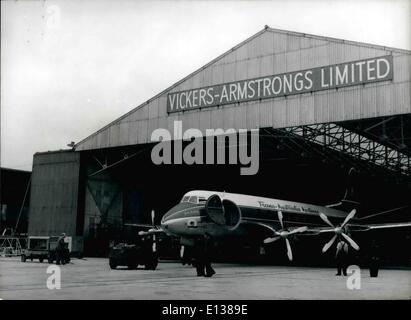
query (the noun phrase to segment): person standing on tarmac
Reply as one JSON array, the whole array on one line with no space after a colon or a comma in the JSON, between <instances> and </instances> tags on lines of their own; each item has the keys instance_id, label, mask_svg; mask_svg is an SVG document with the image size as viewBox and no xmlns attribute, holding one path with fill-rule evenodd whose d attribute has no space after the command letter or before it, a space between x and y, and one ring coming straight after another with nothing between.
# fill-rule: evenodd
<instances>
[{"instance_id":1,"label":"person standing on tarmac","mask_svg":"<svg viewBox=\"0 0 411 320\"><path fill-rule=\"evenodd\" d=\"M195 240L193 251L194 251L194 255L195 265L197 273L197 276L204 276L204 267L205 269L204 260L204 240L201 236Z\"/></svg>"},{"instance_id":2,"label":"person standing on tarmac","mask_svg":"<svg viewBox=\"0 0 411 320\"><path fill-rule=\"evenodd\" d=\"M182 245L180 250L180 254L182 261L182 265L189 265L187 266L193 265L192 258L193 258L192 247L190 246L186 246Z\"/></svg>"},{"instance_id":3,"label":"person standing on tarmac","mask_svg":"<svg viewBox=\"0 0 411 320\"><path fill-rule=\"evenodd\" d=\"M56 249L56 264L59 265L60 265L60 263L64 265L65 263L65 246L66 246L65 242L65 238L66 234L64 233L62 233L60 237L58 239Z\"/></svg>"},{"instance_id":4,"label":"person standing on tarmac","mask_svg":"<svg viewBox=\"0 0 411 320\"><path fill-rule=\"evenodd\" d=\"M347 276L348 258L348 244L340 237L339 241L337 244L336 253L335 257L337 264L337 272L336 276L340 276L342 271L344 276Z\"/></svg>"},{"instance_id":5,"label":"person standing on tarmac","mask_svg":"<svg viewBox=\"0 0 411 320\"><path fill-rule=\"evenodd\" d=\"M378 273L380 261L380 256L379 258L380 252L380 248L376 240L372 240L369 251L369 262L370 276L373 277L378 277Z\"/></svg>"},{"instance_id":6,"label":"person standing on tarmac","mask_svg":"<svg viewBox=\"0 0 411 320\"><path fill-rule=\"evenodd\" d=\"M213 246L213 239L212 239L210 234L206 233L205 232L204 241L204 256L205 276L207 277L211 277L216 273L214 269L212 268L211 263L211 253Z\"/></svg>"},{"instance_id":7,"label":"person standing on tarmac","mask_svg":"<svg viewBox=\"0 0 411 320\"><path fill-rule=\"evenodd\" d=\"M212 246L212 241L211 236L207 233L205 233L204 237L200 238L196 241L196 245L195 249L196 253L195 265L196 263L197 276L211 277L217 272L212 268L210 258L210 253Z\"/></svg>"}]
</instances>

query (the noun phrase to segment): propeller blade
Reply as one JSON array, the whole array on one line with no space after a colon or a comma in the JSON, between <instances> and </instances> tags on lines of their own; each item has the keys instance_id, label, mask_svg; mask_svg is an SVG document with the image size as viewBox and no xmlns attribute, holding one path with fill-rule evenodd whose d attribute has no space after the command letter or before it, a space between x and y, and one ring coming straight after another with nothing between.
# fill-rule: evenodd
<instances>
[{"instance_id":1,"label":"propeller blade","mask_svg":"<svg viewBox=\"0 0 411 320\"><path fill-rule=\"evenodd\" d=\"M155 252L156 252L156 237L154 233L153 235L152 242L153 240L152 247L152 251Z\"/></svg>"},{"instance_id":2,"label":"propeller blade","mask_svg":"<svg viewBox=\"0 0 411 320\"><path fill-rule=\"evenodd\" d=\"M286 237L285 241L286 241L287 250L287 254L290 261L294 260L293 259L291 247L288 239Z\"/></svg>"},{"instance_id":3,"label":"propeller blade","mask_svg":"<svg viewBox=\"0 0 411 320\"><path fill-rule=\"evenodd\" d=\"M278 211L278 218L280 222L282 230L283 228L284 230L283 219L283 215L281 211Z\"/></svg>"},{"instance_id":4,"label":"propeller blade","mask_svg":"<svg viewBox=\"0 0 411 320\"><path fill-rule=\"evenodd\" d=\"M327 243L326 243L322 249L322 252L325 253L332 245L333 244L337 237L337 235L334 235L332 239Z\"/></svg>"},{"instance_id":5,"label":"propeller blade","mask_svg":"<svg viewBox=\"0 0 411 320\"><path fill-rule=\"evenodd\" d=\"M341 226L342 227L344 227L349 220L353 218L356 213L356 211L354 208L347 216Z\"/></svg>"},{"instance_id":6,"label":"propeller blade","mask_svg":"<svg viewBox=\"0 0 411 320\"><path fill-rule=\"evenodd\" d=\"M342 234L342 235L350 244L354 249L358 251L360 249L359 247L353 239L352 239L347 235L343 233Z\"/></svg>"},{"instance_id":7,"label":"propeller blade","mask_svg":"<svg viewBox=\"0 0 411 320\"><path fill-rule=\"evenodd\" d=\"M282 237L277 236L277 237L266 238L263 242L266 244L274 242L280 239Z\"/></svg>"},{"instance_id":8,"label":"propeller blade","mask_svg":"<svg viewBox=\"0 0 411 320\"><path fill-rule=\"evenodd\" d=\"M331 227L334 228L334 225L331 223L326 215L322 213L320 213L320 218L327 224Z\"/></svg>"},{"instance_id":9,"label":"propeller blade","mask_svg":"<svg viewBox=\"0 0 411 320\"><path fill-rule=\"evenodd\" d=\"M302 226L304 227L300 227L293 230L289 232L289 235L292 234L304 232L309 228L306 226Z\"/></svg>"},{"instance_id":10,"label":"propeller blade","mask_svg":"<svg viewBox=\"0 0 411 320\"><path fill-rule=\"evenodd\" d=\"M154 233L153 233L153 237L152 250L154 252L156 252L157 248L156 250L156 237ZM152 224L154 228L152 229L155 229L155 212L153 209L151 212L151 216ZM154 230L152 230L152 232L156 231Z\"/></svg>"},{"instance_id":11,"label":"propeller blade","mask_svg":"<svg viewBox=\"0 0 411 320\"><path fill-rule=\"evenodd\" d=\"M185 247L183 246L185 245L181 245L180 252L180 258L183 258L184 254Z\"/></svg>"}]
</instances>

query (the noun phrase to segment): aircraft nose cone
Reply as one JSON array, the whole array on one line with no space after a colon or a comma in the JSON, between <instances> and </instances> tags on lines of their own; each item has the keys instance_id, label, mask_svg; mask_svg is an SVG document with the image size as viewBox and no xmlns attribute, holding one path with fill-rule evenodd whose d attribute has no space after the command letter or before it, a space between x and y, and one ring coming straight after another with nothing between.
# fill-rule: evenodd
<instances>
[{"instance_id":1,"label":"aircraft nose cone","mask_svg":"<svg viewBox=\"0 0 411 320\"><path fill-rule=\"evenodd\" d=\"M165 229L169 229L168 228L170 224L170 222L168 221L161 221L161 227Z\"/></svg>"},{"instance_id":2,"label":"aircraft nose cone","mask_svg":"<svg viewBox=\"0 0 411 320\"><path fill-rule=\"evenodd\" d=\"M178 220L168 217L166 217L162 219L161 224L162 229L167 233L173 233L173 234L178 231L179 227L179 225Z\"/></svg>"},{"instance_id":3,"label":"aircraft nose cone","mask_svg":"<svg viewBox=\"0 0 411 320\"><path fill-rule=\"evenodd\" d=\"M160 223L161 227L164 229L168 229L171 222L169 221L171 220L166 218L168 217L163 217Z\"/></svg>"},{"instance_id":4,"label":"aircraft nose cone","mask_svg":"<svg viewBox=\"0 0 411 320\"><path fill-rule=\"evenodd\" d=\"M164 214L160 222L160 223L162 227L164 223L165 224L171 219L169 218L173 218L171 216L175 211L173 207L172 209L171 209Z\"/></svg>"}]
</instances>

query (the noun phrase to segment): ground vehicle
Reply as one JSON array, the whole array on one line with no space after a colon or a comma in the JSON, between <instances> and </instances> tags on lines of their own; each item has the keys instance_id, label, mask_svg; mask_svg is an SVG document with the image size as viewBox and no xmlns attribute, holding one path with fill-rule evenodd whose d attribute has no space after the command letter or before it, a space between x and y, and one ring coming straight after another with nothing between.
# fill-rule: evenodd
<instances>
[{"instance_id":1,"label":"ground vehicle","mask_svg":"<svg viewBox=\"0 0 411 320\"><path fill-rule=\"evenodd\" d=\"M155 270L157 266L158 262L158 257L157 252L153 252L152 249L151 244L132 244L120 243L110 249L109 260L109 264L111 269L115 269L119 266L126 266L130 269L136 269L138 265L144 265L146 270Z\"/></svg>"},{"instance_id":2,"label":"ground vehicle","mask_svg":"<svg viewBox=\"0 0 411 320\"><path fill-rule=\"evenodd\" d=\"M6 257L10 257L13 256L13 247L4 247L2 253L1 251L0 256Z\"/></svg>"},{"instance_id":3,"label":"ground vehicle","mask_svg":"<svg viewBox=\"0 0 411 320\"><path fill-rule=\"evenodd\" d=\"M27 248L23 250L21 257L21 261L24 262L29 258L32 262L34 258L35 259L39 259L40 263L47 259L49 263L53 263L56 259L56 250L57 242L59 237L55 236L29 236L27 240ZM65 262L68 263L70 260L70 249L69 242L67 242L67 246L64 253Z\"/></svg>"}]
</instances>

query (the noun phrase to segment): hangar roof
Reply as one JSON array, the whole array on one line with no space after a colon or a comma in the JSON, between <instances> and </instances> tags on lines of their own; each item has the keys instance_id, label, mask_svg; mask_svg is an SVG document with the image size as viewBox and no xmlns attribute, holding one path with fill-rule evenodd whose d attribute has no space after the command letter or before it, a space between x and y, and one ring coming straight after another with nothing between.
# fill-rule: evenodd
<instances>
[{"instance_id":1,"label":"hangar roof","mask_svg":"<svg viewBox=\"0 0 411 320\"><path fill-rule=\"evenodd\" d=\"M76 144L77 151L138 144L150 142L151 132L158 128L165 128L172 131L174 120L182 120L184 128L214 129L221 128L250 129L267 127L280 128L301 125L342 121L411 113L411 67L411 51L364 43L270 28L265 28L229 50L150 99ZM273 75L307 69L384 56L393 55L393 79L388 82L370 83L354 86L255 101L249 101L174 113L167 113L167 94L241 80Z\"/></svg>"}]
</instances>

